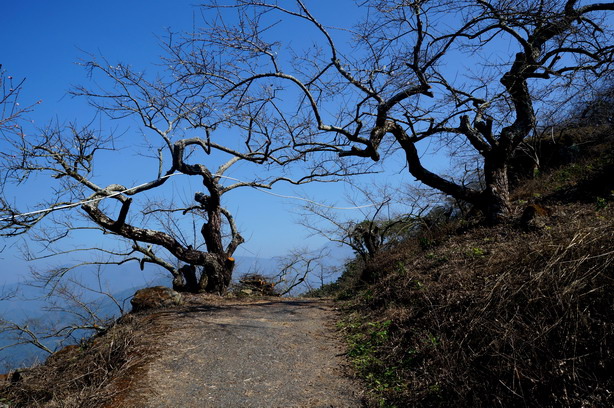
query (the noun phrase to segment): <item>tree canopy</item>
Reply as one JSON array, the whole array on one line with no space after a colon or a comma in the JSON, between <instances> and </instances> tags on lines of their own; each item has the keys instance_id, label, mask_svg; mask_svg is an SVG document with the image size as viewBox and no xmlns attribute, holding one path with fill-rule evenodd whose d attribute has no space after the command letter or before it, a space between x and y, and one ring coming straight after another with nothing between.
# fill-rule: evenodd
<instances>
[{"instance_id":1,"label":"tree canopy","mask_svg":"<svg viewBox=\"0 0 614 408\"><path fill-rule=\"evenodd\" d=\"M490 221L498 222L510 215L507 162L519 145L538 125L537 111L558 110L573 88L586 86L609 73L612 60L612 32L605 19L605 13L614 10L614 3L571 0L565 2L541 0L523 1L417 1L403 2L388 0L358 3L365 10L364 19L342 30L324 25L303 0L283 3L245 0L207 6L210 12L234 10L238 24L228 25L223 18L209 20L209 26L187 42L203 44L232 60L232 71L220 81L229 98L267 98L271 102L255 114L258 118L281 114L275 126L283 126L288 137L346 157L360 157L376 161L400 149L405 157L407 170L419 181L482 210ZM456 150L472 151L483 179L483 188L475 188L431 170L422 158L423 146L430 143ZM274 34L276 21L294 20L297 30L308 32L314 45L300 49ZM274 107L292 102L296 108L292 113L281 112ZM263 94L263 83L276 92ZM190 67L190 73L199 73L199 64Z\"/></svg>"}]
</instances>

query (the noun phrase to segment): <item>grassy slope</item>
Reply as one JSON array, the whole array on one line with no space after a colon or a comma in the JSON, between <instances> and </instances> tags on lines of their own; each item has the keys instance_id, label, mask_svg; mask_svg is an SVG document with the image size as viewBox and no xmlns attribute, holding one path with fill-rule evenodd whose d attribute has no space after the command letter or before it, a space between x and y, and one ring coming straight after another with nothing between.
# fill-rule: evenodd
<instances>
[{"instance_id":1,"label":"grassy slope","mask_svg":"<svg viewBox=\"0 0 614 408\"><path fill-rule=\"evenodd\" d=\"M614 406L614 381L610 373L614 371L614 296L614 159L612 137L607 129L569 131L564 137L569 145L582 148L570 164L561 165L553 160L551 169L530 181L519 182L514 192L515 219L519 220L528 202L545 206L550 213L529 229L517 222L491 228L459 221L424 233L376 257L366 267L381 278L375 284L357 289L348 309L348 316L342 325L350 342L349 355L372 391L373 406L486 407Z\"/></svg>"}]
</instances>

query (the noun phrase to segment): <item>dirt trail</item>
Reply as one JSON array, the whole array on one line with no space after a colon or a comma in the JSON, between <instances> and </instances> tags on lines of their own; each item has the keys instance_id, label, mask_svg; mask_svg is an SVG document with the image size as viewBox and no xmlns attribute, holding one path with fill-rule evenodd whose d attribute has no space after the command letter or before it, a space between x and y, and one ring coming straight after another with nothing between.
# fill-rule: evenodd
<instances>
[{"instance_id":1,"label":"dirt trail","mask_svg":"<svg viewBox=\"0 0 614 408\"><path fill-rule=\"evenodd\" d=\"M131 398L130 406L149 407L224 407L229 408L268 407L326 407L345 408L362 406L359 387L344 374L343 349L333 328L335 312L332 302L316 300L274 300L197 306L177 311L164 312L156 318L165 326L165 334L160 337L161 351L147 366L139 388L138 398Z\"/></svg>"}]
</instances>

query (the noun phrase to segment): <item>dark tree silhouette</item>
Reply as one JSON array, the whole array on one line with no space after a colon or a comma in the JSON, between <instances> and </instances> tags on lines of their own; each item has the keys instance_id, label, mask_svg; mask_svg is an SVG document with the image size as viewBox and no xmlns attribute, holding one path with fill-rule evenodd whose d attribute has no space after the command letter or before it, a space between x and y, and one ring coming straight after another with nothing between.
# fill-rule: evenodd
<instances>
[{"instance_id":1,"label":"dark tree silhouette","mask_svg":"<svg viewBox=\"0 0 614 408\"><path fill-rule=\"evenodd\" d=\"M507 165L512 154L537 125L536 106L544 109L567 88L594 80L610 69L613 49L611 28L606 24L605 13L614 10L614 2L532 0L489 1L485 0L445 1L412 1L382 0L358 3L358 12L363 11L363 19L352 27L341 30L324 25L324 20L335 25L343 16L315 16L303 1L279 2L240 0L224 6L217 3L209 5L207 11L236 12L237 25L228 25L223 18L210 19L209 28L191 42L233 55L233 72L220 82L229 98L244 98L258 93L264 82L279 91L269 95L270 107L286 104L294 97L296 110L283 118L293 141L298 138L344 157L354 156L377 160L401 148L409 173L422 183L481 209L492 223L508 218L510 205ZM422 157L423 146L430 143L447 146L454 151L468 148L479 154L484 180L484 188L471 187L430 170ZM302 48L275 34L276 24L293 20L292 29L314 40L315 44ZM257 116L269 114L263 109Z\"/></svg>"},{"instance_id":2,"label":"dark tree silhouette","mask_svg":"<svg viewBox=\"0 0 614 408\"><path fill-rule=\"evenodd\" d=\"M265 99L252 99L240 106L227 104L216 85L208 82L207 74L196 78L179 72L182 62L172 55L173 48L169 46L168 71L153 80L127 66L90 61L84 65L104 86L94 89L79 86L73 93L88 99L98 112L113 119L136 118L143 127L117 136L90 124L85 126L53 124L44 129L25 134L13 133L5 135L5 150L2 163L2 184L22 183L33 177L45 177L55 185L54 196L41 199L38 211L21 211L3 197L0 215L0 233L5 236L19 235L37 229L30 236L44 243L44 255L28 252L29 259L90 250L101 255L96 259L49 271L48 280L58 279L72 268L88 264L120 264L130 261L161 266L172 275L174 288L181 291L223 293L229 285L234 267L233 253L244 240L237 228L232 215L222 204L223 195L240 187L271 188L275 183L283 181L299 184L333 175L316 169L294 179L277 170L309 154L309 149L297 149L261 123L270 119L253 114L269 102ZM134 164L127 162L118 146L134 146L136 153L154 160L149 181L134 187L116 183L101 185L94 167L112 160L115 167L125 166L124 174L129 176ZM97 247L53 250L67 236L82 229L98 229L104 234L112 234L125 243L124 249ZM193 203L178 203L171 197L160 199L151 194L167 184L180 182L177 174L199 179L202 190L193 192ZM227 176L229 170L241 163L247 163L261 169L246 181ZM249 127L241 127L243 117L253 117ZM211 76L219 72L212 61Z\"/></svg>"}]
</instances>

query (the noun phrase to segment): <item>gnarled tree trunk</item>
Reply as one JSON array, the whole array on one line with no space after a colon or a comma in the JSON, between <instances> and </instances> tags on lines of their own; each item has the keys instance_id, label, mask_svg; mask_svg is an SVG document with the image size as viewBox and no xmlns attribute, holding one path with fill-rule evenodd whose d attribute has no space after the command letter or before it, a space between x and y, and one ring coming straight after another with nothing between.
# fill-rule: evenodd
<instances>
[{"instance_id":1,"label":"gnarled tree trunk","mask_svg":"<svg viewBox=\"0 0 614 408\"><path fill-rule=\"evenodd\" d=\"M511 209L507 164L505 158L491 159L487 156L485 160L484 168L485 174L485 188L481 195L481 199L476 205L482 210L489 224L496 224L506 220L510 215Z\"/></svg>"}]
</instances>

